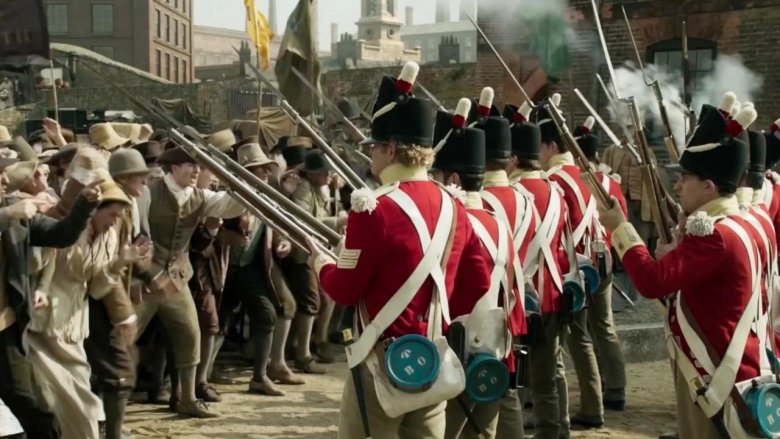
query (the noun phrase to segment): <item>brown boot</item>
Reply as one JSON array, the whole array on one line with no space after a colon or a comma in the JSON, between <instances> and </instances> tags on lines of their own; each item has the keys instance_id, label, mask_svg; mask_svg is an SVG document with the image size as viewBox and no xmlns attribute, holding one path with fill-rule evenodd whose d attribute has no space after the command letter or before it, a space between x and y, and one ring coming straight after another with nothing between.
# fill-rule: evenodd
<instances>
[{"instance_id":1,"label":"brown boot","mask_svg":"<svg viewBox=\"0 0 780 439\"><path fill-rule=\"evenodd\" d=\"M257 394L261 394L269 396L285 396L285 393L276 387L270 379L267 378L260 382L252 380L249 384L249 393Z\"/></svg>"},{"instance_id":2,"label":"brown boot","mask_svg":"<svg viewBox=\"0 0 780 439\"><path fill-rule=\"evenodd\" d=\"M269 367L267 370L267 375L269 379L277 383L284 385L301 385L305 384L305 380L301 377L292 372L289 368L286 367L278 369L273 369Z\"/></svg>"},{"instance_id":3,"label":"brown boot","mask_svg":"<svg viewBox=\"0 0 780 439\"><path fill-rule=\"evenodd\" d=\"M194 401L179 401L177 409L177 413L194 418L199 418L203 419L208 418L216 418L221 417L219 413L210 410L204 401L200 400Z\"/></svg>"}]
</instances>

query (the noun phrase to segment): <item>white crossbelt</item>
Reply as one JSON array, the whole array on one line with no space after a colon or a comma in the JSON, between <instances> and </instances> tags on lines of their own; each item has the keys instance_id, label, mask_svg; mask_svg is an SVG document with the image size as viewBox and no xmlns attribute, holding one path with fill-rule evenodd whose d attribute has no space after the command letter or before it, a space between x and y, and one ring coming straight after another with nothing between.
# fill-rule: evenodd
<instances>
[{"instance_id":1,"label":"white crossbelt","mask_svg":"<svg viewBox=\"0 0 780 439\"><path fill-rule=\"evenodd\" d=\"M539 269L544 263L548 267L553 281L557 289L561 292L563 283L560 272L557 267L557 262L552 253L553 242L562 213L560 207L561 202L560 195L557 189L551 185L548 185L550 191L548 204L544 219L540 222L537 217L538 228L535 235L528 249L526 256L524 275L530 279L536 274L539 276L539 289L538 293L540 302L545 293L543 290L543 278L544 270Z\"/></svg>"},{"instance_id":2,"label":"white crossbelt","mask_svg":"<svg viewBox=\"0 0 780 439\"><path fill-rule=\"evenodd\" d=\"M584 197L577 183L567 172L561 170L554 175L560 176L575 195L579 208L583 215L580 223L575 225L572 234L575 248L586 239L591 237L585 233L592 228L595 212L596 214L596 205L595 198L591 195L586 206ZM589 246L586 241L584 244L586 256L589 256Z\"/></svg>"},{"instance_id":3,"label":"white crossbelt","mask_svg":"<svg viewBox=\"0 0 780 439\"><path fill-rule=\"evenodd\" d=\"M441 266L452 227L452 220L455 213L452 199L441 188L441 209L432 238L419 209L412 199L402 190L398 189L387 194L386 198L395 202L407 215L416 229L423 251L423 256L415 269L373 319L369 324L364 324L364 328L358 340L346 348L348 364L351 369L366 359L385 330L395 321L414 298L428 277L431 276L435 285L431 300L432 305L429 310L428 329L428 337L432 338L441 334L441 318L449 324L449 311L444 273Z\"/></svg>"},{"instance_id":4,"label":"white crossbelt","mask_svg":"<svg viewBox=\"0 0 780 439\"><path fill-rule=\"evenodd\" d=\"M500 221L496 221L498 228L498 243L496 244L485 227L479 219L469 213L468 215L473 228L475 232L487 250L494 264L490 277L490 286L488 290L480 299L474 307L472 312L485 311L498 307L499 292L503 286L505 308L509 303L507 296L507 292L511 292L506 266L509 258L508 231Z\"/></svg>"}]
</instances>

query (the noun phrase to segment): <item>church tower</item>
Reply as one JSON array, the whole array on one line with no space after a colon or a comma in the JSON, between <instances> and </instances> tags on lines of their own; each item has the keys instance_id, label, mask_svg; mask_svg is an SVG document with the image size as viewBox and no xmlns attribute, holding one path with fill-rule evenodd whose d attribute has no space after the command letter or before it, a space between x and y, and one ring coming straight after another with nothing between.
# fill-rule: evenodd
<instances>
[{"instance_id":1,"label":"church tower","mask_svg":"<svg viewBox=\"0 0 780 439\"><path fill-rule=\"evenodd\" d=\"M378 63L414 61L419 62L421 58L421 51L417 49L406 49L400 35L401 28L404 23L397 14L398 0L361 0L361 16L357 23L358 31L356 40L347 35L343 36L336 47L338 60L365 66Z\"/></svg>"}]
</instances>

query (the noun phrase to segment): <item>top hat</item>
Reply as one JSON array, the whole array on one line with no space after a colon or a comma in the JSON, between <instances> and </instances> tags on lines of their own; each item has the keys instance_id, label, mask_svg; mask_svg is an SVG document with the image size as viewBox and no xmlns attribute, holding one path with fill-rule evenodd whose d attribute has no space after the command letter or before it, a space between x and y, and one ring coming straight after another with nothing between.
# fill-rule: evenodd
<instances>
[{"instance_id":1,"label":"top hat","mask_svg":"<svg viewBox=\"0 0 780 439\"><path fill-rule=\"evenodd\" d=\"M371 135L360 144L373 144L394 141L430 147L432 142L432 127L431 123L434 117L433 107L430 101L413 97L412 92L413 85L419 70L419 64L412 62L407 62L398 78L384 76L381 82L376 101L373 108L372 115Z\"/></svg>"},{"instance_id":2,"label":"top hat","mask_svg":"<svg viewBox=\"0 0 780 439\"><path fill-rule=\"evenodd\" d=\"M111 151L122 145L128 143L129 139L118 135L110 123L97 123L99 124L92 125L89 130L90 142L100 147L105 150Z\"/></svg>"},{"instance_id":3,"label":"top hat","mask_svg":"<svg viewBox=\"0 0 780 439\"><path fill-rule=\"evenodd\" d=\"M531 160L539 160L541 151L541 131L539 126L529 120L532 110L528 102L524 102L520 107L508 104L504 111L504 117L510 116L513 123L510 128L512 154L517 156L522 159ZM514 113L508 114L511 109L514 109Z\"/></svg>"},{"instance_id":4,"label":"top hat","mask_svg":"<svg viewBox=\"0 0 780 439\"><path fill-rule=\"evenodd\" d=\"M281 150L282 155L289 168L294 167L304 162L307 153L305 148L300 145L288 145Z\"/></svg>"},{"instance_id":5,"label":"top hat","mask_svg":"<svg viewBox=\"0 0 780 439\"><path fill-rule=\"evenodd\" d=\"M594 116L588 116L586 120L582 125L575 128L573 134L581 150L589 160L595 160L599 142L598 136L595 135L592 130L595 120Z\"/></svg>"},{"instance_id":6,"label":"top hat","mask_svg":"<svg viewBox=\"0 0 780 439\"><path fill-rule=\"evenodd\" d=\"M236 144L237 142L235 135L231 129L225 129L212 133L207 139L210 144L216 147L223 152L228 152L232 145Z\"/></svg>"},{"instance_id":7,"label":"top hat","mask_svg":"<svg viewBox=\"0 0 780 439\"><path fill-rule=\"evenodd\" d=\"M258 143L246 143L238 148L236 152L237 154L238 163L243 167L248 168L270 164L275 162L267 157Z\"/></svg>"},{"instance_id":8,"label":"top hat","mask_svg":"<svg viewBox=\"0 0 780 439\"><path fill-rule=\"evenodd\" d=\"M137 174L148 174L150 171L143 156L138 150L131 148L121 148L110 155L108 162L108 166L111 177L114 177Z\"/></svg>"},{"instance_id":9,"label":"top hat","mask_svg":"<svg viewBox=\"0 0 780 439\"><path fill-rule=\"evenodd\" d=\"M157 141L151 140L144 142L133 145L132 148L138 151L142 155L144 159L147 163L151 163L155 162L157 158L161 155L163 151L163 147L161 143Z\"/></svg>"},{"instance_id":10,"label":"top hat","mask_svg":"<svg viewBox=\"0 0 780 439\"><path fill-rule=\"evenodd\" d=\"M321 152L313 150L306 153L301 170L307 173L319 173L328 172L332 169L328 162L325 159Z\"/></svg>"},{"instance_id":11,"label":"top hat","mask_svg":"<svg viewBox=\"0 0 780 439\"><path fill-rule=\"evenodd\" d=\"M534 121L539 126L542 143L548 143L555 142L560 145L563 143L557 127L548 109L545 105L541 105L534 111ZM559 108L561 99L561 95L555 92L549 99L550 102Z\"/></svg>"},{"instance_id":12,"label":"top hat","mask_svg":"<svg viewBox=\"0 0 780 439\"><path fill-rule=\"evenodd\" d=\"M337 103L337 107L346 118L351 121L361 119L362 117L361 111L359 107L351 99L344 98Z\"/></svg>"},{"instance_id":13,"label":"top hat","mask_svg":"<svg viewBox=\"0 0 780 439\"><path fill-rule=\"evenodd\" d=\"M436 153L433 168L440 171L467 174L485 174L485 132L480 129L467 127L466 122L472 101L463 97L459 102L454 114L438 110L436 125L434 131L434 140L436 144L433 151Z\"/></svg>"},{"instance_id":14,"label":"top hat","mask_svg":"<svg viewBox=\"0 0 780 439\"><path fill-rule=\"evenodd\" d=\"M748 126L754 122L757 116L755 109L751 107L743 109L731 120L727 120L722 113L712 106L705 104L701 111L697 127L681 156L678 164L667 166L670 170L697 175L701 178L712 180L722 189L732 192L736 190L749 163L749 145L740 137Z\"/></svg>"},{"instance_id":15,"label":"top hat","mask_svg":"<svg viewBox=\"0 0 780 439\"><path fill-rule=\"evenodd\" d=\"M173 148L168 149L161 154L157 159L157 163L161 165L178 165L186 163L198 163L192 156L190 156L182 147L178 146Z\"/></svg>"}]
</instances>

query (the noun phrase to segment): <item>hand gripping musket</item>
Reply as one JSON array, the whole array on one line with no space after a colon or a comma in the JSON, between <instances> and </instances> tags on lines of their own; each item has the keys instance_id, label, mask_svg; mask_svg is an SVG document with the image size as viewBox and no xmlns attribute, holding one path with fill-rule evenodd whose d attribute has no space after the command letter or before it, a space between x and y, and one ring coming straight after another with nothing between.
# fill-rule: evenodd
<instances>
[{"instance_id":1,"label":"hand gripping musket","mask_svg":"<svg viewBox=\"0 0 780 439\"><path fill-rule=\"evenodd\" d=\"M284 96L272 82L255 66L250 63L244 63L253 73L257 80L261 81L267 87L280 98L280 106L290 119L303 127L323 152L334 164L336 172L340 174L348 185L354 189L359 189L367 187L365 183L338 155L333 149L317 132L291 105Z\"/></svg>"},{"instance_id":2,"label":"hand gripping musket","mask_svg":"<svg viewBox=\"0 0 780 439\"><path fill-rule=\"evenodd\" d=\"M622 100L628 107L639 145L639 151L642 157L642 163L640 167L643 175L643 180L647 185L652 217L661 242L665 244L671 243L673 239L672 232L676 224L677 212L678 208L672 206L668 203L673 202L660 181L655 164L650 153L651 149L647 143L640 114L633 97Z\"/></svg>"},{"instance_id":3,"label":"hand gripping musket","mask_svg":"<svg viewBox=\"0 0 780 439\"><path fill-rule=\"evenodd\" d=\"M361 137L361 141L366 139L366 137L339 108L333 101L328 98L303 75L298 69L293 66L292 69L293 74L321 99L336 115L340 115L339 117L341 121L349 126ZM352 145L348 145L351 151L364 162L369 165L372 163L371 159L353 146Z\"/></svg>"},{"instance_id":4,"label":"hand gripping musket","mask_svg":"<svg viewBox=\"0 0 780 439\"><path fill-rule=\"evenodd\" d=\"M673 134L667 110L664 104L661 88L658 80L652 81L647 77L640 53L631 28L630 21L626 12L625 7L621 5L622 12L625 22L633 47L638 65L643 77L645 84L653 90L659 110L660 117L666 133L664 140L667 151L672 162L677 163L680 157L679 148Z\"/></svg>"}]
</instances>

